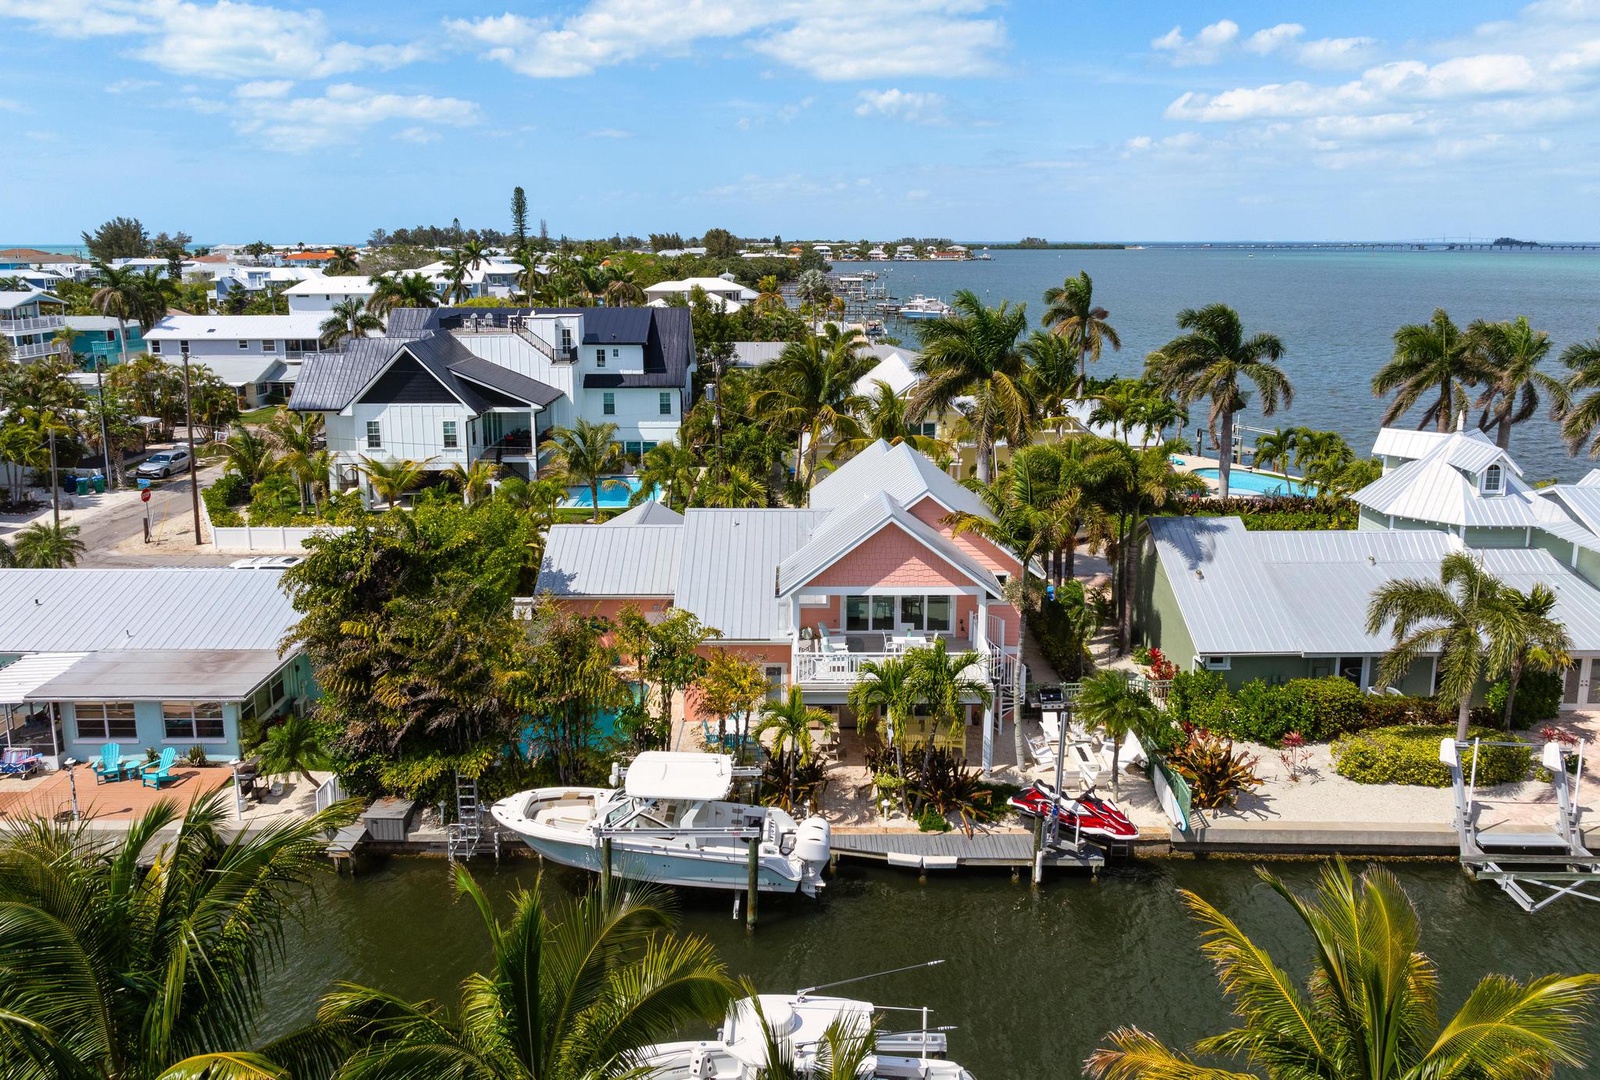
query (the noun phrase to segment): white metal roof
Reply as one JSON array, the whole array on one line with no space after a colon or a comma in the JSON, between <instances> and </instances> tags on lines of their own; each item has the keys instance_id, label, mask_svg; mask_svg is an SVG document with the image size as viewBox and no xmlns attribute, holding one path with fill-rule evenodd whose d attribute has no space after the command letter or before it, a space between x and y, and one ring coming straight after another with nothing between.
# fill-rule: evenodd
<instances>
[{"instance_id":1,"label":"white metal roof","mask_svg":"<svg viewBox=\"0 0 1600 1080\"><path fill-rule=\"evenodd\" d=\"M906 444L891 446L879 439L816 484L811 493L811 507L834 509L854 506L877 492L886 492L903 506L913 507L924 498L931 497L951 511L987 515L987 510L979 497L940 469L929 459Z\"/></svg>"},{"instance_id":2,"label":"white metal roof","mask_svg":"<svg viewBox=\"0 0 1600 1080\"><path fill-rule=\"evenodd\" d=\"M1563 508L1579 523L1591 532L1600 533L1600 486L1578 484L1564 484L1535 490L1536 496Z\"/></svg>"},{"instance_id":3,"label":"white metal roof","mask_svg":"<svg viewBox=\"0 0 1600 1080\"><path fill-rule=\"evenodd\" d=\"M324 275L303 280L283 291L286 296L336 295L349 296L370 296L376 288L370 277L359 275Z\"/></svg>"},{"instance_id":4,"label":"white metal roof","mask_svg":"<svg viewBox=\"0 0 1600 1080\"><path fill-rule=\"evenodd\" d=\"M314 339L319 336L321 323L329 316L326 312L306 312L283 315L168 315L143 336L148 340L184 340L295 339Z\"/></svg>"},{"instance_id":5,"label":"white metal roof","mask_svg":"<svg viewBox=\"0 0 1600 1080\"><path fill-rule=\"evenodd\" d=\"M627 769L624 788L627 795L634 798L705 801L725 799L731 790L734 778L733 761L730 755L686 752L646 751L637 755Z\"/></svg>"},{"instance_id":6,"label":"white metal roof","mask_svg":"<svg viewBox=\"0 0 1600 1080\"><path fill-rule=\"evenodd\" d=\"M645 293L653 298L679 294L686 295L697 287L712 295L717 295L738 301L752 301L760 297L758 292L729 279L713 277L694 277L681 280L662 281L645 288Z\"/></svg>"},{"instance_id":7,"label":"white metal roof","mask_svg":"<svg viewBox=\"0 0 1600 1080\"><path fill-rule=\"evenodd\" d=\"M276 649L298 616L279 584L279 573L268 571L240 571L223 568L157 568L123 569L74 568L70 569L0 569L0 654L138 649L183 650L206 649Z\"/></svg>"},{"instance_id":8,"label":"white metal roof","mask_svg":"<svg viewBox=\"0 0 1600 1080\"><path fill-rule=\"evenodd\" d=\"M227 385L237 388L272 381L293 381L299 366L291 367L274 354L242 353L236 356L225 354L208 354L190 356L191 365L203 366ZM162 355L169 366L180 367L183 361L181 356Z\"/></svg>"},{"instance_id":9,"label":"white metal roof","mask_svg":"<svg viewBox=\"0 0 1600 1080\"><path fill-rule=\"evenodd\" d=\"M1393 457L1411 460L1419 459L1435 448L1441 440L1447 438L1449 433L1434 431L1385 427L1380 429L1373 448L1373 456Z\"/></svg>"},{"instance_id":10,"label":"white metal roof","mask_svg":"<svg viewBox=\"0 0 1600 1080\"><path fill-rule=\"evenodd\" d=\"M682 525L684 517L665 504L653 499L649 499L608 520L605 524L610 527L633 525Z\"/></svg>"},{"instance_id":11,"label":"white metal roof","mask_svg":"<svg viewBox=\"0 0 1600 1080\"><path fill-rule=\"evenodd\" d=\"M24 703L35 689L53 679L88 654L84 653L36 653L23 656L10 664L0 668L0 705L16 705Z\"/></svg>"},{"instance_id":12,"label":"white metal roof","mask_svg":"<svg viewBox=\"0 0 1600 1080\"><path fill-rule=\"evenodd\" d=\"M63 304L61 300L50 293L34 290L8 290L0 292L0 310L11 310L19 307L31 301L40 300L46 303Z\"/></svg>"},{"instance_id":13,"label":"white metal roof","mask_svg":"<svg viewBox=\"0 0 1600 1080\"><path fill-rule=\"evenodd\" d=\"M775 596L779 563L808 542L814 529L827 517L827 511L784 509L689 509L683 529L683 568L677 591L676 605L692 611L704 624L720 629L726 638L735 641L784 641L789 637L784 618L788 603L780 605Z\"/></svg>"},{"instance_id":14,"label":"white metal roof","mask_svg":"<svg viewBox=\"0 0 1600 1080\"><path fill-rule=\"evenodd\" d=\"M608 525L570 524L550 527L536 590L559 596L671 596L677 588L684 526L667 524Z\"/></svg>"},{"instance_id":15,"label":"white metal roof","mask_svg":"<svg viewBox=\"0 0 1600 1080\"><path fill-rule=\"evenodd\" d=\"M1528 528L1562 515L1557 507L1536 497L1520 477L1520 470L1507 454L1476 431L1467 433L1451 433L1437 440L1425 456L1398 466L1352 496L1357 503L1377 513L1406 519L1451 526ZM1494 462L1503 466L1502 494L1485 494L1480 490L1478 475Z\"/></svg>"},{"instance_id":16,"label":"white metal roof","mask_svg":"<svg viewBox=\"0 0 1600 1080\"><path fill-rule=\"evenodd\" d=\"M912 354L892 351L854 385L857 393L870 394L876 391L875 383L880 381L888 384L896 395L905 395L920 379L911 369L909 359Z\"/></svg>"}]
</instances>

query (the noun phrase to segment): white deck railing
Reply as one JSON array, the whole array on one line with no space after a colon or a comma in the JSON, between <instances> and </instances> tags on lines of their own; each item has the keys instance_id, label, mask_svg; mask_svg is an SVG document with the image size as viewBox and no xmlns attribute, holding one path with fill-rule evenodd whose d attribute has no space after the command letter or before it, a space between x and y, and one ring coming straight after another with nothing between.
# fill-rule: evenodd
<instances>
[{"instance_id":1,"label":"white deck railing","mask_svg":"<svg viewBox=\"0 0 1600 1080\"><path fill-rule=\"evenodd\" d=\"M13 334L31 332L55 331L66 327L65 316L40 316L17 319L0 319L0 332Z\"/></svg>"},{"instance_id":2,"label":"white deck railing","mask_svg":"<svg viewBox=\"0 0 1600 1080\"><path fill-rule=\"evenodd\" d=\"M888 659L901 657L905 653L871 652L806 652L796 648L793 653L792 682L803 685L850 686L861 678L863 665L869 662L880 663ZM991 662L988 656L980 654L979 662L963 673L969 677L988 682Z\"/></svg>"}]
</instances>

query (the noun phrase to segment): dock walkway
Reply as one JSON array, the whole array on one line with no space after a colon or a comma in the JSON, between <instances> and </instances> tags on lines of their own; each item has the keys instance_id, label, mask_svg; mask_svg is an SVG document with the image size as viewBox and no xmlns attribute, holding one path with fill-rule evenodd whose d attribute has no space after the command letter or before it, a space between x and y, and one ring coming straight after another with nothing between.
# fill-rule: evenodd
<instances>
[{"instance_id":1,"label":"dock walkway","mask_svg":"<svg viewBox=\"0 0 1600 1080\"><path fill-rule=\"evenodd\" d=\"M835 832L830 839L834 856L868 859L921 870L954 869L961 867L990 867L1024 869L1031 868L1035 859L1032 834L1017 832L977 832L970 837L959 831L947 833L872 832ZM1096 874L1106 861L1104 853L1090 844L1079 847L1061 846L1045 851L1044 863L1047 867L1086 870Z\"/></svg>"}]
</instances>

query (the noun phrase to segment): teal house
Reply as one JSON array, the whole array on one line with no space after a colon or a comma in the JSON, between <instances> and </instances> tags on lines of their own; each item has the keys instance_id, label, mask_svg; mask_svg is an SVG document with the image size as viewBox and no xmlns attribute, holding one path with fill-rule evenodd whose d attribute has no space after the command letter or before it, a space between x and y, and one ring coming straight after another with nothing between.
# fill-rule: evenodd
<instances>
[{"instance_id":1,"label":"teal house","mask_svg":"<svg viewBox=\"0 0 1600 1080\"><path fill-rule=\"evenodd\" d=\"M85 370L94 370L96 360L103 370L120 363L124 352L122 337L124 330L115 318L95 315L85 316L73 315L65 318L67 327L73 331L72 352L85 358ZM127 337L126 352L129 357L148 351L139 322L129 322L125 328Z\"/></svg>"},{"instance_id":2,"label":"teal house","mask_svg":"<svg viewBox=\"0 0 1600 1080\"><path fill-rule=\"evenodd\" d=\"M182 757L198 746L210 760L225 762L241 756L241 728L305 706L318 695L306 657L297 648L280 655L279 646L297 617L273 571L220 568L0 570L0 728L6 746L26 745L44 756L52 768L68 758L92 762L106 743L117 743L125 757L172 747Z\"/></svg>"},{"instance_id":3,"label":"teal house","mask_svg":"<svg viewBox=\"0 0 1600 1080\"><path fill-rule=\"evenodd\" d=\"M1135 633L1185 670L1217 670L1234 688L1257 678L1273 684L1301 677L1342 676L1364 689L1382 693L1377 664L1394 642L1390 628L1367 634L1366 611L1371 596L1383 583L1402 578L1437 580L1441 558L1453 551L1469 551L1491 573L1524 592L1542 582L1558 595L1555 614L1573 640L1573 665L1566 674L1565 707L1600 706L1600 469L1576 483L1533 490L1512 458L1479 431L1445 433L1384 430L1374 450L1387 467L1384 476L1353 496L1361 511L1355 531L1248 532L1239 518L1154 518L1140 554L1141 570L1135 605ZM1435 658L1414 665L1394 689L1424 696L1436 688Z\"/></svg>"}]
</instances>

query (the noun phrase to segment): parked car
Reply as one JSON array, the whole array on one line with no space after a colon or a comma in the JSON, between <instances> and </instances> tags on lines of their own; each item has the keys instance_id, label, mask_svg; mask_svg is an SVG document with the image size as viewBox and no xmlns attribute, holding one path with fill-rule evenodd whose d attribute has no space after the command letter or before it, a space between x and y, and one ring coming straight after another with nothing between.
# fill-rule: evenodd
<instances>
[{"instance_id":1,"label":"parked car","mask_svg":"<svg viewBox=\"0 0 1600 1080\"><path fill-rule=\"evenodd\" d=\"M156 478L164 478L186 470L190 463L190 455L186 448L179 447L154 453L137 467L136 473L139 477Z\"/></svg>"},{"instance_id":2,"label":"parked car","mask_svg":"<svg viewBox=\"0 0 1600 1080\"><path fill-rule=\"evenodd\" d=\"M294 566L305 560L303 556L287 555L279 556L261 556L239 559L229 564L229 568L243 570L283 570Z\"/></svg>"}]
</instances>

